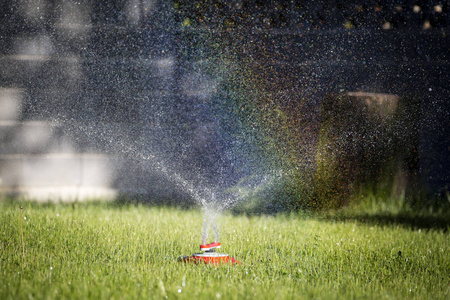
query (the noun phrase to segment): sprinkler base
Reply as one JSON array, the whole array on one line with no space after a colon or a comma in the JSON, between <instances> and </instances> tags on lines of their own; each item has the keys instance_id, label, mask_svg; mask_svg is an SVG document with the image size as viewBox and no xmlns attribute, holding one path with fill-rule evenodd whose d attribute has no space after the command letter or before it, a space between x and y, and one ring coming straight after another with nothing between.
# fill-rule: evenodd
<instances>
[{"instance_id":1,"label":"sprinkler base","mask_svg":"<svg viewBox=\"0 0 450 300\"><path fill-rule=\"evenodd\" d=\"M213 244L201 245L200 249L206 252L200 253L196 253L190 256L179 257L179 261L186 263L190 263L199 264L203 263L206 264L218 265L223 264L230 263L235 266L236 264L240 265L241 263L234 258L229 256L228 254L215 252L215 249L220 248L220 243L211 243Z\"/></svg>"}]
</instances>

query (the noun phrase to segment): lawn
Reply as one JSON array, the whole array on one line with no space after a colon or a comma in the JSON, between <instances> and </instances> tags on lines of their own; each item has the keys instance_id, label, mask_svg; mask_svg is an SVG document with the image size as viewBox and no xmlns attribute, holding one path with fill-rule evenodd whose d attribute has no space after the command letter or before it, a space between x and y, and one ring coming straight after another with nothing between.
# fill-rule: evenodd
<instances>
[{"instance_id":1,"label":"lawn","mask_svg":"<svg viewBox=\"0 0 450 300\"><path fill-rule=\"evenodd\" d=\"M323 217L301 213L283 214L275 216L251 216L224 214L219 220L222 247L221 252L226 252L243 263L238 266L224 265L219 267L179 263L177 257L197 252L201 240L202 214L200 210L98 202L63 204L40 204L29 202L2 201L0 205L0 299L128 299L195 299L281 299L285 298L308 299L348 299L352 298L373 299L450 299L450 242L448 228L425 228L405 226L404 224L367 222L362 219Z\"/></svg>"}]
</instances>

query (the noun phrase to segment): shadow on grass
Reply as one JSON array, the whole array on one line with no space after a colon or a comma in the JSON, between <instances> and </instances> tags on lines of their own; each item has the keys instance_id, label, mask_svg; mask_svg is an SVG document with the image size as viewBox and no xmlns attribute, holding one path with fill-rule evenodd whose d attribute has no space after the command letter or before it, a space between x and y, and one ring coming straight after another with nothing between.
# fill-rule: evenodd
<instances>
[{"instance_id":1,"label":"shadow on grass","mask_svg":"<svg viewBox=\"0 0 450 300\"><path fill-rule=\"evenodd\" d=\"M136 195L132 196L120 195L113 200L97 198L87 199L79 201L79 200L64 201L60 200L54 200L40 201L32 199L28 199L18 196L11 195L6 197L0 197L0 203L13 207L19 207L24 206L38 208L53 208L57 206L68 206L74 208L88 207L107 208L125 208L128 206L137 206L141 205L149 207L160 207L173 208L185 210L195 209L199 207L193 200L187 197L183 198L163 198L149 197L145 195Z\"/></svg>"},{"instance_id":2,"label":"shadow on grass","mask_svg":"<svg viewBox=\"0 0 450 300\"><path fill-rule=\"evenodd\" d=\"M198 208L198 204L192 199L188 197L175 197L167 198L149 197L146 195L139 195L131 196L121 195L111 202L112 205L117 206L139 205L139 204L148 206L161 207L170 207L180 209L191 209Z\"/></svg>"},{"instance_id":3,"label":"shadow on grass","mask_svg":"<svg viewBox=\"0 0 450 300\"><path fill-rule=\"evenodd\" d=\"M330 221L355 221L375 225L384 225L393 226L397 225L412 229L432 229L443 230L444 232L448 232L450 228L450 220L449 216L432 215L428 216L399 214L400 215L378 214L356 214L352 215L324 215L319 218Z\"/></svg>"},{"instance_id":4,"label":"shadow on grass","mask_svg":"<svg viewBox=\"0 0 450 300\"><path fill-rule=\"evenodd\" d=\"M272 216L294 212L298 216L317 218L319 220L339 222L354 221L373 225L386 226L400 226L411 229L442 230L447 234L450 229L450 213L446 210L442 213L427 214L425 213L401 213L397 214L381 213L367 213L355 211L349 212L338 211L330 212L308 212L308 210L296 209L284 209L269 207L265 207L265 209L254 210L250 209L232 209L228 210L235 216L244 215L249 216L272 215ZM119 196L114 201L94 200L87 201L61 202L49 201L45 202L29 201L20 198L12 197L7 197L0 200L5 203L14 206L28 205L40 207L52 207L56 204L72 206L75 210L76 207L87 207L118 208L137 205L142 205L152 207L165 207L185 210L198 209L199 207L191 198L152 198L144 196Z\"/></svg>"}]
</instances>

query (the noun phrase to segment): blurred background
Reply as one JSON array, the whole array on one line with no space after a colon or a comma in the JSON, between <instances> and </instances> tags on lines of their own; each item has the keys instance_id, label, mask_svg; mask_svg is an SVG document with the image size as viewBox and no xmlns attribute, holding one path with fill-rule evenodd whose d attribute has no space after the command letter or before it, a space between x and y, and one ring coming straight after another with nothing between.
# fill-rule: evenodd
<instances>
[{"instance_id":1,"label":"blurred background","mask_svg":"<svg viewBox=\"0 0 450 300\"><path fill-rule=\"evenodd\" d=\"M145 0L112 1L28 0L13 1L2 0L0 19L0 193L36 199L79 200L90 198L111 199L122 195L136 196L161 202L190 202L190 195L170 177L177 173L195 186L224 190L246 187L268 207L339 207L347 204L358 195L377 193L393 198L416 197L434 199L448 196L450 161L449 105L450 73L449 1L349 1L179 1ZM263 181L267 174L276 180Z\"/></svg>"}]
</instances>

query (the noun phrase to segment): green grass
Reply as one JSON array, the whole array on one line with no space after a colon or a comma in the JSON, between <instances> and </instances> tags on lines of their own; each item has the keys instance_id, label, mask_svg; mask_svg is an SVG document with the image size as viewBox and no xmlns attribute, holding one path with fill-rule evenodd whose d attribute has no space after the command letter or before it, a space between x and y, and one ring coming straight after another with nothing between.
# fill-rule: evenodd
<instances>
[{"instance_id":1,"label":"green grass","mask_svg":"<svg viewBox=\"0 0 450 300\"><path fill-rule=\"evenodd\" d=\"M280 299L285 298L314 299L450 299L450 242L448 228L412 229L402 224L376 224L354 219L319 218L301 214L250 217L225 214L219 220L222 249L242 262L241 266L224 265L220 267L201 265L186 265L177 261L178 256L191 254L198 251L202 225L201 211L107 203L43 204L6 201L0 203L0 299L90 299L175 299L246 299ZM26 265L23 260L20 214L20 205L23 206L22 225Z\"/></svg>"}]
</instances>

